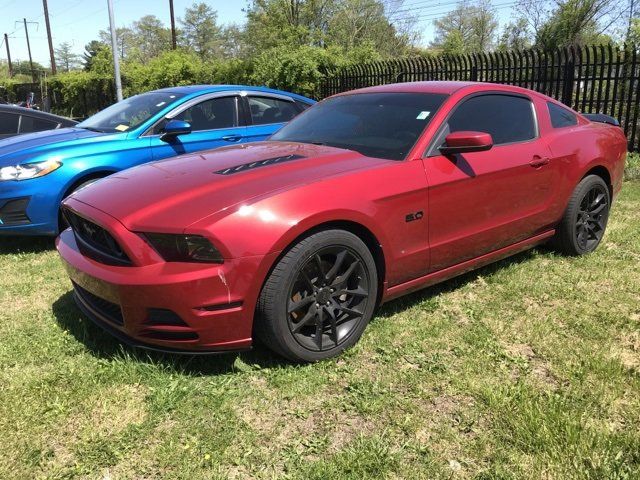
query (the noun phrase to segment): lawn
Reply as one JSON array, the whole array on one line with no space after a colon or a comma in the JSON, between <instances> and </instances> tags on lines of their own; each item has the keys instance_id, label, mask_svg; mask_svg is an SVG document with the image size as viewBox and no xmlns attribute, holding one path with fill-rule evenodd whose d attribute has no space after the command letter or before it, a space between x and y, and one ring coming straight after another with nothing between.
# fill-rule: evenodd
<instances>
[{"instance_id":1,"label":"lawn","mask_svg":"<svg viewBox=\"0 0 640 480\"><path fill-rule=\"evenodd\" d=\"M614 209L605 241L594 254L580 258L564 258L544 249L534 250L383 306L358 345L340 358L313 365L290 365L260 347L244 354L194 358L149 354L122 346L82 317L73 304L69 284L50 240L0 239L0 478L289 478L293 479L364 478L478 478L493 479L640 478L640 181L628 180Z\"/></svg>"}]
</instances>

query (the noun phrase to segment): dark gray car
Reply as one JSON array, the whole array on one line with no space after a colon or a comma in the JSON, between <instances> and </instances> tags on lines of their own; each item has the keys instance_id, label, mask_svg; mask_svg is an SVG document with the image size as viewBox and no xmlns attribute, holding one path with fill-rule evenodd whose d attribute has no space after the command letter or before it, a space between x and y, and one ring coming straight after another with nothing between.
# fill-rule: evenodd
<instances>
[{"instance_id":1,"label":"dark gray car","mask_svg":"<svg viewBox=\"0 0 640 480\"><path fill-rule=\"evenodd\" d=\"M11 105L0 105L0 139L22 134L68 127L76 125L76 121L56 115L32 109Z\"/></svg>"}]
</instances>

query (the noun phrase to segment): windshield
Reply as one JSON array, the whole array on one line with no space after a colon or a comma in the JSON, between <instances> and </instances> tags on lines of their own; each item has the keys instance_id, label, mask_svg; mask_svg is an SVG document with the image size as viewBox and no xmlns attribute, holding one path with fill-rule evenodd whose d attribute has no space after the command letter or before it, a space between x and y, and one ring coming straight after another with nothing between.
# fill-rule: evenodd
<instances>
[{"instance_id":1,"label":"windshield","mask_svg":"<svg viewBox=\"0 0 640 480\"><path fill-rule=\"evenodd\" d=\"M90 117L78 125L78 127L103 132L123 132L134 129L141 125L162 110L182 97L184 95L173 92L151 92L128 98L105 109Z\"/></svg>"},{"instance_id":2,"label":"windshield","mask_svg":"<svg viewBox=\"0 0 640 480\"><path fill-rule=\"evenodd\" d=\"M367 156L395 160L401 160L405 158L437 110L445 99L447 95L419 93L366 93L334 97L317 104L293 120L270 138L275 141L286 141L327 145L356 151Z\"/></svg>"}]
</instances>

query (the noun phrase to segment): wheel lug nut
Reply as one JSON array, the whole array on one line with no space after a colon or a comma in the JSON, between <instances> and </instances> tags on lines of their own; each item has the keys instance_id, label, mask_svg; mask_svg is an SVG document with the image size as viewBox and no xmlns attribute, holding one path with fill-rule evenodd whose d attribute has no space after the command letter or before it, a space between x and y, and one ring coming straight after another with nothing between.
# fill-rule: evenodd
<instances>
[{"instance_id":1,"label":"wheel lug nut","mask_svg":"<svg viewBox=\"0 0 640 480\"><path fill-rule=\"evenodd\" d=\"M318 303L316 303L315 306L318 307L321 305Z\"/></svg>"},{"instance_id":2,"label":"wheel lug nut","mask_svg":"<svg viewBox=\"0 0 640 480\"><path fill-rule=\"evenodd\" d=\"M328 302L327 300L326 305L329 306L330 304L329 300Z\"/></svg>"}]
</instances>

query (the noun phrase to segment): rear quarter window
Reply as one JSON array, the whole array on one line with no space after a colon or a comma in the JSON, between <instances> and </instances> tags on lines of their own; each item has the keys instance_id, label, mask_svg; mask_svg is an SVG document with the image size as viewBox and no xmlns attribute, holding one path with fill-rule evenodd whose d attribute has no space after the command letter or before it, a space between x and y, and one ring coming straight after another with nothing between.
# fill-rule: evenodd
<instances>
[{"instance_id":1,"label":"rear quarter window","mask_svg":"<svg viewBox=\"0 0 640 480\"><path fill-rule=\"evenodd\" d=\"M560 128L577 125L577 117L574 113L567 109L563 107L551 102L547 102L548 109L552 126L554 128Z\"/></svg>"},{"instance_id":2,"label":"rear quarter window","mask_svg":"<svg viewBox=\"0 0 640 480\"><path fill-rule=\"evenodd\" d=\"M0 135L6 135L17 134L18 130L19 115L8 113L0 113Z\"/></svg>"}]
</instances>

